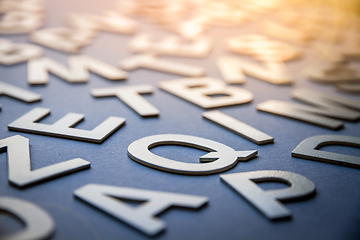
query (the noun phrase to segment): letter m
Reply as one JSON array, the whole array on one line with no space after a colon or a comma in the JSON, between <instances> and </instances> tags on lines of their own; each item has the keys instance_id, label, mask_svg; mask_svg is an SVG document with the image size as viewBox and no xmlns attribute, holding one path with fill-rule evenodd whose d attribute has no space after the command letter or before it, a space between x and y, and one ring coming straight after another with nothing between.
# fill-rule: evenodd
<instances>
[{"instance_id":1,"label":"letter m","mask_svg":"<svg viewBox=\"0 0 360 240\"><path fill-rule=\"evenodd\" d=\"M67 67L49 58L44 57L39 59L30 60L28 64L28 82L31 84L46 84L49 80L49 72L50 72L65 80L69 82L87 82L89 78L89 70L108 79L113 80L125 79L127 77L126 73L118 68L103 62L91 57L83 55L69 57L68 63L69 67Z\"/></svg>"},{"instance_id":2,"label":"letter m","mask_svg":"<svg viewBox=\"0 0 360 240\"><path fill-rule=\"evenodd\" d=\"M294 119L299 120L335 130L344 127L344 122L335 119L338 119L352 121L356 121L360 119L360 101L318 91L313 89L301 88L302 89L297 89L292 92L292 97L300 101L307 103L308 105L299 104L275 100L269 100L257 105L258 110L275 114Z\"/></svg>"}]
</instances>

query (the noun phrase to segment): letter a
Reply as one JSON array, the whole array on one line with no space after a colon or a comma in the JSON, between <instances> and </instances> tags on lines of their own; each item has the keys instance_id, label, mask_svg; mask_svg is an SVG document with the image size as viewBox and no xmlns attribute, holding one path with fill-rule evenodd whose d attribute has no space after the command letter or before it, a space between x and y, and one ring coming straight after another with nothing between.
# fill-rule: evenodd
<instances>
[{"instance_id":1,"label":"letter a","mask_svg":"<svg viewBox=\"0 0 360 240\"><path fill-rule=\"evenodd\" d=\"M114 217L130 225L140 231L150 236L155 236L166 228L166 224L155 216L172 206L178 206L190 208L198 208L208 202L208 198L206 197L197 196L173 193L153 191L129 188L94 184L88 184L74 191L75 196L92 205L100 209ZM135 208L128 205L120 200L115 198L144 201L146 202Z\"/></svg>"}]
</instances>

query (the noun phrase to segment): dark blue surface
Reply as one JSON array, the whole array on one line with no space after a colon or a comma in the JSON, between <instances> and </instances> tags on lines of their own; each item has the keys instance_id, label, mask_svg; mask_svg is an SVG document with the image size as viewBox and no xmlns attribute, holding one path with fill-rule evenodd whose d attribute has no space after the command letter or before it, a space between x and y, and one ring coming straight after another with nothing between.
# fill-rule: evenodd
<instances>
[{"instance_id":1,"label":"dark blue surface","mask_svg":"<svg viewBox=\"0 0 360 240\"><path fill-rule=\"evenodd\" d=\"M132 85L147 83L155 87L161 81L182 77L143 69L129 72L129 80L122 82L112 82L92 73L89 82L84 84L71 84L51 74L49 84L42 86L28 86L27 81L27 63L10 66L0 66L0 80L42 94L42 102L29 104L4 96L0 96L0 139L19 134L7 130L7 125L35 107L43 107L52 109L51 115L41 122L51 124L70 112L86 114L85 120L76 127L83 129L92 129L110 116L126 117L126 124L101 145L31 134L19 133L30 139L32 170L78 157L91 162L91 169L69 175L21 190L8 184L7 153L0 154L0 195L18 197L35 203L50 213L56 222L56 231L52 239L148 239L144 235L123 223L73 197L74 190L88 183L94 183L205 196L210 198L209 204L197 211L172 208L159 216L167 223L168 229L155 239L351 239L360 239L360 192L358 188L360 180L360 170L352 168L300 159L291 157L291 151L306 137L323 134L336 134L360 137L360 123L346 123L344 130L335 131L257 111L256 104L272 99L294 102L289 95L293 89L304 86L335 94L334 87L311 83L302 77L301 70L313 62L313 55L308 49L304 49L306 53L304 59L287 63L296 78L296 86L277 86L249 77L247 84L240 86L254 93L254 102L247 104L223 108L219 110L275 137L275 144L259 146L202 118L203 109L157 88L153 94L143 96L160 111L160 117L143 119L117 98L94 98L89 94L92 88ZM315 183L317 191L315 198L300 202L285 203L294 215L292 220L271 222L220 180L219 174L207 176L188 176L172 174L152 169L132 161L127 155L127 148L130 143L143 137L163 133L187 134L210 139L223 143L239 151L257 149L260 156L247 162L241 162L227 173L232 173L261 170L285 170L303 175ZM82 53L114 65L131 54L126 47L131 37L101 32L91 45L83 49ZM47 1L47 27L63 26L64 12L79 12L100 13L111 8L113 2L107 1ZM215 28L208 33L218 43L211 55L204 60L168 58L205 67L209 77L221 78L214 61L223 52L223 40L228 36L233 36L243 33L260 33L254 22L239 28ZM157 154L186 162L197 162L203 151L164 145L153 150ZM0 212L0 235L20 229L21 225ZM65 64L69 55L55 50L44 48L46 56ZM326 150L360 156L360 150L348 147L329 146ZM142 31L164 36L169 33L147 24L142 24ZM17 43L28 42L28 35L5 36ZM359 96L336 93L359 100ZM353 64L359 69L359 61Z\"/></svg>"}]
</instances>

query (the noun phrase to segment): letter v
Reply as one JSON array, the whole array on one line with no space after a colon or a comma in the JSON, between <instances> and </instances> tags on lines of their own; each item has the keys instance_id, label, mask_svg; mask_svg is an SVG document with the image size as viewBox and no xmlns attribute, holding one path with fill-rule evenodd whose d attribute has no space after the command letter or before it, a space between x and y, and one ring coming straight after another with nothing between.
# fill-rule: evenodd
<instances>
[{"instance_id":1,"label":"letter v","mask_svg":"<svg viewBox=\"0 0 360 240\"><path fill-rule=\"evenodd\" d=\"M33 184L66 174L88 168L90 168L90 162L84 160L80 158L78 158L48 166L38 169L32 171L31 168L30 156L29 143L29 139L26 138L19 135L0 140L0 152L1 152L7 149L9 165L9 181L19 187L26 187Z\"/></svg>"}]
</instances>

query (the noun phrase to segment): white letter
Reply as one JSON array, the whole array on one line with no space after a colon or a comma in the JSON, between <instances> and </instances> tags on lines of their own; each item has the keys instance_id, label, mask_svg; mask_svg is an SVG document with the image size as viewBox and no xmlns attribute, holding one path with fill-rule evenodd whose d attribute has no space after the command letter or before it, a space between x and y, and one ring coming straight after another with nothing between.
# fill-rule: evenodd
<instances>
[{"instance_id":1,"label":"white letter","mask_svg":"<svg viewBox=\"0 0 360 240\"><path fill-rule=\"evenodd\" d=\"M159 83L159 88L160 88L186 100L189 101L206 109L240 104L247 103L253 100L253 94L247 90L237 87L227 86L223 81L213 78L206 77L204 78L189 78L179 79L175 80L163 81ZM227 95L219 97L213 98L210 96L218 94Z\"/></svg>"},{"instance_id":2,"label":"white letter","mask_svg":"<svg viewBox=\"0 0 360 240\"><path fill-rule=\"evenodd\" d=\"M95 184L88 184L74 191L75 196L96 207L118 219L130 225L140 231L148 235L153 236L163 231L166 227L165 223L156 217L155 216L172 206L178 206L190 208L198 208L208 202L208 198L199 196L153 191L120 187ZM134 200L147 201L136 208L129 206L125 203L115 198L120 198Z\"/></svg>"},{"instance_id":3,"label":"white letter","mask_svg":"<svg viewBox=\"0 0 360 240\"><path fill-rule=\"evenodd\" d=\"M87 82L89 78L89 70L111 80L125 79L127 76L126 72L108 64L91 57L83 55L78 56L73 56L68 58L69 67L68 69L61 64L49 58L43 57L45 58L31 60L28 64L28 82L31 84L46 84L49 79L49 72L53 73L69 82Z\"/></svg>"},{"instance_id":4,"label":"white letter","mask_svg":"<svg viewBox=\"0 0 360 240\"><path fill-rule=\"evenodd\" d=\"M9 177L9 181L19 187L25 187L38 182L43 181L66 174L88 168L90 168L90 162L84 160L80 158L74 159L59 163L48 166L35 170L31 170L31 166L29 144L29 140L26 138L19 135L15 135L15 136L0 140L0 149L7 149L8 159Z\"/></svg>"},{"instance_id":5,"label":"white letter","mask_svg":"<svg viewBox=\"0 0 360 240\"><path fill-rule=\"evenodd\" d=\"M0 209L10 213L14 215L20 219L25 225L25 229L17 233L1 237L2 240L16 240L33 239L37 239L41 240L44 239L48 239L52 235L55 230L55 225L54 221L50 215L43 209L36 205L30 202L20 199L12 197L0 196Z\"/></svg>"},{"instance_id":6,"label":"white letter","mask_svg":"<svg viewBox=\"0 0 360 240\"><path fill-rule=\"evenodd\" d=\"M266 170L268 171L258 171L220 175L221 179L240 194L260 211L268 218L272 220L277 219L291 217L291 212L282 205L278 200L284 200L295 199L311 195L315 192L315 186L312 181L301 175L290 172ZM265 182L267 181L275 181L287 183L290 187L282 189L272 190L265 191L256 184L256 182Z\"/></svg>"},{"instance_id":7,"label":"white letter","mask_svg":"<svg viewBox=\"0 0 360 240\"><path fill-rule=\"evenodd\" d=\"M51 48L61 51L72 53L78 53L82 47L91 43L96 34L96 32L83 29L58 28L51 28L49 29L42 29L32 33L30 36L30 40L34 42L45 46Z\"/></svg>"},{"instance_id":8,"label":"white letter","mask_svg":"<svg viewBox=\"0 0 360 240\"><path fill-rule=\"evenodd\" d=\"M353 110L345 108L346 107L360 110L360 102L355 100L338 96L333 94L329 94L314 90L305 88L303 89L297 89L292 92L292 96L296 99L312 105L306 105L274 100L269 100L257 105L258 110L267 112L291 118L333 129L338 129L343 127L343 122L329 118L330 117L347 120L354 121L360 118L360 114Z\"/></svg>"},{"instance_id":9,"label":"white letter","mask_svg":"<svg viewBox=\"0 0 360 240\"><path fill-rule=\"evenodd\" d=\"M265 68L256 64L247 61L242 59L227 56L223 56L218 59L217 65L225 81L229 83L245 83L246 81L245 73L262 80L275 84L290 84L294 83L293 77L290 73L286 66L283 62L264 62Z\"/></svg>"},{"instance_id":10,"label":"white letter","mask_svg":"<svg viewBox=\"0 0 360 240\"><path fill-rule=\"evenodd\" d=\"M341 154L319 150L320 147L331 145L343 145L347 146L360 147L360 138L356 137L337 135L321 135L317 136L314 136L307 138L300 143L292 152L292 156L294 157L312 160L331 163L336 164L345 165L358 168L360 167L360 157L357 157L349 155Z\"/></svg>"},{"instance_id":11,"label":"white letter","mask_svg":"<svg viewBox=\"0 0 360 240\"><path fill-rule=\"evenodd\" d=\"M243 137L259 145L263 144L272 143L274 142L274 138L248 125L219 111L216 110L214 111L203 112L203 117L208 120L217 124Z\"/></svg>"},{"instance_id":12,"label":"white letter","mask_svg":"<svg viewBox=\"0 0 360 240\"><path fill-rule=\"evenodd\" d=\"M39 123L37 122L50 114L50 109L42 108L34 108L34 109L25 114L13 122L8 125L8 129L12 131L16 131L34 133L51 136L71 139L89 142L101 143L112 134L124 125L126 119L117 117L110 117L108 118L91 131L89 130L75 129L74 127L80 122L84 119L84 115L76 113L70 113L66 115L55 123L51 125Z\"/></svg>"},{"instance_id":13,"label":"white letter","mask_svg":"<svg viewBox=\"0 0 360 240\"><path fill-rule=\"evenodd\" d=\"M39 47L34 45L28 44L13 44L12 42L5 39L0 39L0 62L1 64L10 65L30 60L42 56L43 52L42 48Z\"/></svg>"},{"instance_id":14,"label":"white letter","mask_svg":"<svg viewBox=\"0 0 360 240\"><path fill-rule=\"evenodd\" d=\"M93 89L91 92L92 95L96 97L103 97L116 96L129 106L141 116L144 117L155 117L159 115L159 110L157 109L144 99L140 94L148 94L153 92L153 87L150 85L137 85L133 86L117 87L103 88Z\"/></svg>"},{"instance_id":15,"label":"white letter","mask_svg":"<svg viewBox=\"0 0 360 240\"><path fill-rule=\"evenodd\" d=\"M130 70L128 71L134 70L138 68L146 68L154 70L159 71L182 75L190 77L194 77L203 76L205 73L203 68L196 66L168 60L161 59L152 55L142 54L138 54L140 55L135 55L120 62L120 67L125 70Z\"/></svg>"},{"instance_id":16,"label":"white letter","mask_svg":"<svg viewBox=\"0 0 360 240\"><path fill-rule=\"evenodd\" d=\"M6 95L23 101L29 103L30 103L42 100L41 99L41 95L37 94L21 88L2 82L0 82L0 95Z\"/></svg>"},{"instance_id":17,"label":"white letter","mask_svg":"<svg viewBox=\"0 0 360 240\"><path fill-rule=\"evenodd\" d=\"M128 155L132 160L153 168L164 171L181 174L200 175L212 174L228 170L237 164L238 161L247 161L258 154L256 150L244 151L237 151L225 145L215 141L193 136L176 134L162 134L160 135L155 135L142 138L130 144L128 148ZM201 164L181 162L161 157L151 152L150 149L161 145L175 145L191 147L203 150L210 152L199 158Z\"/></svg>"}]
</instances>

